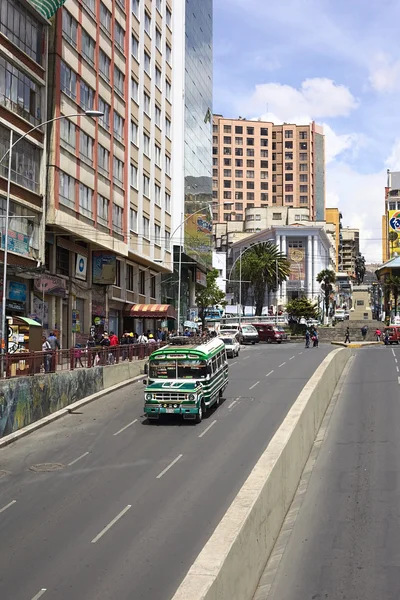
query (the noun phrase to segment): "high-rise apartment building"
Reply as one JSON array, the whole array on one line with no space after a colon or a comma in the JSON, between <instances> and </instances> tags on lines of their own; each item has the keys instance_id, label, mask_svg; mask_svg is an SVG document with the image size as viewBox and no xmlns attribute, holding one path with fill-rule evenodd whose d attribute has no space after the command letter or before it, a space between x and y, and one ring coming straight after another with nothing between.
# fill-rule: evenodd
<instances>
[{"instance_id":1,"label":"high-rise apartment building","mask_svg":"<svg viewBox=\"0 0 400 600\"><path fill-rule=\"evenodd\" d=\"M0 5L0 160L10 148L10 140L15 145L11 154L10 217L8 221L6 308L7 316L27 316L33 312L31 297L35 277L44 261L44 209L46 158L46 129L40 126L46 119L47 43L48 22L27 0L1 0ZM0 282L0 297L2 296L5 234L6 230L6 207L9 154L0 162L0 229L1 233L0 256L1 269ZM21 139L30 130L39 125L38 129Z\"/></svg>"},{"instance_id":2,"label":"high-rise apartment building","mask_svg":"<svg viewBox=\"0 0 400 600\"><path fill-rule=\"evenodd\" d=\"M125 329L140 331L154 325L151 311L145 306L134 312L130 310L135 304L146 305L160 300L160 271L171 270L172 261L170 249L172 173L172 5L170 0L70 0L57 12L51 36L52 63L49 72L49 117L66 117L54 123L49 138L46 255L47 273L38 285L45 290L45 327L60 330L63 347L94 330L108 329L120 334ZM97 119L89 118L82 113L93 108L104 114Z\"/></svg>"},{"instance_id":3,"label":"high-rise apartment building","mask_svg":"<svg viewBox=\"0 0 400 600\"><path fill-rule=\"evenodd\" d=\"M213 126L213 219L218 222L234 220L243 221L245 208L279 206L308 208L310 220L322 221L325 217L325 165L323 128L313 122L309 125L299 125L291 124L275 125L271 122L251 121L243 119L227 119L220 115L214 115Z\"/></svg>"},{"instance_id":4,"label":"high-rise apartment building","mask_svg":"<svg viewBox=\"0 0 400 600\"><path fill-rule=\"evenodd\" d=\"M212 200L212 22L213 4L212 0L188 0L174 3L173 22L174 57L173 68L174 85L173 94L173 203L172 227L174 251L174 277L164 276L163 297L165 302L177 305L179 296L181 323L193 316L189 308L195 309L195 292L196 284L204 286L206 270L212 265L212 222L210 209Z\"/></svg>"},{"instance_id":5,"label":"high-rise apartment building","mask_svg":"<svg viewBox=\"0 0 400 600\"><path fill-rule=\"evenodd\" d=\"M342 263L341 271L345 272L354 277L355 275L356 259L360 251L360 247L359 230L357 229L346 227L341 228L341 249Z\"/></svg>"}]
</instances>

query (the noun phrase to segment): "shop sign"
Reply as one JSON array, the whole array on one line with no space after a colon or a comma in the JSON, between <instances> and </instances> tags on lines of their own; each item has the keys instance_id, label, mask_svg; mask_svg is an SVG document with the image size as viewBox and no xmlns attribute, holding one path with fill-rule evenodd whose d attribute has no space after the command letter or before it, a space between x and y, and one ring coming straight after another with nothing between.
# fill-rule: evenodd
<instances>
[{"instance_id":1,"label":"shop sign","mask_svg":"<svg viewBox=\"0 0 400 600\"><path fill-rule=\"evenodd\" d=\"M86 281L87 267L87 257L80 254L76 254L76 266L75 277L78 279Z\"/></svg>"},{"instance_id":2,"label":"shop sign","mask_svg":"<svg viewBox=\"0 0 400 600\"><path fill-rule=\"evenodd\" d=\"M78 310L72 310L72 332L75 333L80 333L81 329L80 320L80 314Z\"/></svg>"},{"instance_id":3,"label":"shop sign","mask_svg":"<svg viewBox=\"0 0 400 600\"><path fill-rule=\"evenodd\" d=\"M10 311L23 312L25 312L25 304L20 302L7 300L6 303L6 309Z\"/></svg>"},{"instance_id":4,"label":"shop sign","mask_svg":"<svg viewBox=\"0 0 400 600\"><path fill-rule=\"evenodd\" d=\"M116 277L116 256L110 253L99 251L94 251L92 254L92 284L109 285L113 285Z\"/></svg>"},{"instance_id":5,"label":"shop sign","mask_svg":"<svg viewBox=\"0 0 400 600\"><path fill-rule=\"evenodd\" d=\"M62 297L66 297L66 281L63 279L55 276L47 275L43 275L39 278L34 280L34 286L36 290L42 293Z\"/></svg>"},{"instance_id":6,"label":"shop sign","mask_svg":"<svg viewBox=\"0 0 400 600\"><path fill-rule=\"evenodd\" d=\"M196 268L196 282L197 284L202 286L205 287L207 286L206 274Z\"/></svg>"},{"instance_id":7,"label":"shop sign","mask_svg":"<svg viewBox=\"0 0 400 600\"><path fill-rule=\"evenodd\" d=\"M8 232L8 251L11 252L27 256L31 256L30 255L29 237L23 234L9 229ZM1 247L4 249L5 245L5 230L3 230L2 233Z\"/></svg>"},{"instance_id":8,"label":"shop sign","mask_svg":"<svg viewBox=\"0 0 400 600\"><path fill-rule=\"evenodd\" d=\"M7 298L11 301L17 301L22 303L26 303L27 299L27 284L14 281L9 281L8 283Z\"/></svg>"}]
</instances>

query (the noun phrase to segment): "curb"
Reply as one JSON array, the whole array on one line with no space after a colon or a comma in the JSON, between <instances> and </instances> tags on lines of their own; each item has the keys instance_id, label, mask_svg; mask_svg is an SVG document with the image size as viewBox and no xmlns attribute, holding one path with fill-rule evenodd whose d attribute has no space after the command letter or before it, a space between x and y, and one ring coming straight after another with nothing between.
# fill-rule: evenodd
<instances>
[{"instance_id":1,"label":"curb","mask_svg":"<svg viewBox=\"0 0 400 600\"><path fill-rule=\"evenodd\" d=\"M19 430L8 435L0 439L0 449L13 443L35 431L55 421L64 416L69 414L76 409L82 407L107 394L107 393L115 391L143 379L147 376L143 374L117 384L86 397L67 406L39 420L24 427Z\"/></svg>"},{"instance_id":2,"label":"curb","mask_svg":"<svg viewBox=\"0 0 400 600\"><path fill-rule=\"evenodd\" d=\"M383 344L385 343L376 341L374 342L358 342L348 343L337 341L331 341L331 344L347 348L361 348L367 346L374 346L385 345Z\"/></svg>"}]
</instances>

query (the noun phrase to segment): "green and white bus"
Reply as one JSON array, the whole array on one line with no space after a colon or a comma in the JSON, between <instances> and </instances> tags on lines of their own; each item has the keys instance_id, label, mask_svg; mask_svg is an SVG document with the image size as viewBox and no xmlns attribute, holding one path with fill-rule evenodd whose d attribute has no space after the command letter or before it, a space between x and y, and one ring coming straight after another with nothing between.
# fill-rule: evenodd
<instances>
[{"instance_id":1,"label":"green and white bus","mask_svg":"<svg viewBox=\"0 0 400 600\"><path fill-rule=\"evenodd\" d=\"M190 419L200 423L206 411L212 406L218 404L228 383L228 365L224 343L217 337L205 343L196 345L169 345L157 350L150 355L148 367L148 378L145 393L144 411L149 421L159 419L160 415L167 414L179 415L186 419Z\"/></svg>"}]
</instances>

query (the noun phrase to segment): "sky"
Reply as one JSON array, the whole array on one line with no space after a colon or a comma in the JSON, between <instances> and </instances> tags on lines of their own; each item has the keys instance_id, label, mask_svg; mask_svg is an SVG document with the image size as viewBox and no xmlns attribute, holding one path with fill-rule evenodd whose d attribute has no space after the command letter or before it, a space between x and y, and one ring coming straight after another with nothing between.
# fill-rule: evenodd
<instances>
[{"instance_id":1,"label":"sky","mask_svg":"<svg viewBox=\"0 0 400 600\"><path fill-rule=\"evenodd\" d=\"M361 249L367 262L381 262L381 216L384 212L384 190L387 178L387 169L400 170L400 37L398 33L400 18L400 2L396 0L224 0L214 0L214 112L233 118L240 116L250 119L258 118L279 123L285 122L308 123L313 120L324 126L326 153L326 207L337 206L343 214L343 226L360 227Z\"/></svg>"}]
</instances>

